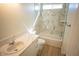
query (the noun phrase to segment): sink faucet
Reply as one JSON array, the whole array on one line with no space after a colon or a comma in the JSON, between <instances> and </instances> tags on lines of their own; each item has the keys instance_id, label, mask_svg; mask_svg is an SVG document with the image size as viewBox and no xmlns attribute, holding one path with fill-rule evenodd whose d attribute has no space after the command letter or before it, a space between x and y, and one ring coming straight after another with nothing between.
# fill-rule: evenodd
<instances>
[{"instance_id":1,"label":"sink faucet","mask_svg":"<svg viewBox=\"0 0 79 59\"><path fill-rule=\"evenodd\" d=\"M10 42L9 45L14 45L15 43L14 39L13 41Z\"/></svg>"}]
</instances>

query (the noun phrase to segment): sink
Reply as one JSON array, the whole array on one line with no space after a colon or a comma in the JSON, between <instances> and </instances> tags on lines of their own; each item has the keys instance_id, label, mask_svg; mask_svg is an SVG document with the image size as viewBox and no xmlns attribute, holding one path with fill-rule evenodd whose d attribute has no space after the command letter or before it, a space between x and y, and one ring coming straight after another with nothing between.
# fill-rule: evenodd
<instances>
[{"instance_id":1,"label":"sink","mask_svg":"<svg viewBox=\"0 0 79 59\"><path fill-rule=\"evenodd\" d=\"M13 45L5 44L6 45L2 46L2 51L1 49L2 53L7 54L11 54L21 51L24 47L24 43L20 41L19 42L15 42Z\"/></svg>"}]
</instances>

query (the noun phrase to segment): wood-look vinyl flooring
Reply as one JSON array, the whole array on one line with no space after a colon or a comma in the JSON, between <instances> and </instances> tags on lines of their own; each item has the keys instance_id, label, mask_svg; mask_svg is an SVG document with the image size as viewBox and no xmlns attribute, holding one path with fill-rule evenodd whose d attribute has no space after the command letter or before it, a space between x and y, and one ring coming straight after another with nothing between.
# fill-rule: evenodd
<instances>
[{"instance_id":1,"label":"wood-look vinyl flooring","mask_svg":"<svg viewBox=\"0 0 79 59\"><path fill-rule=\"evenodd\" d=\"M61 56L61 49L57 47L55 47L45 44L43 48L40 50L38 52L37 56Z\"/></svg>"}]
</instances>

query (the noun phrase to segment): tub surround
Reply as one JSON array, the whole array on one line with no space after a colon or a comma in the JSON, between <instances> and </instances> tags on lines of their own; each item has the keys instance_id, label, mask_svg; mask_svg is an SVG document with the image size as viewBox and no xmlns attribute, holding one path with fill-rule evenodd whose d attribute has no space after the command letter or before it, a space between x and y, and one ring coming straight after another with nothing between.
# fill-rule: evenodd
<instances>
[{"instance_id":1,"label":"tub surround","mask_svg":"<svg viewBox=\"0 0 79 59\"><path fill-rule=\"evenodd\" d=\"M56 10L44 10L42 11L42 16L40 14L36 23L36 21L35 28L34 29L35 29L35 31L37 32L37 34L41 33L41 32L45 32L46 34L51 34L51 35L54 35L59 37L60 36L61 38L62 34L60 34L64 32L64 21L65 21L64 18L65 17L65 10L64 9L56 9ZM63 23L62 23L63 22ZM47 33L46 32L47 32Z\"/></svg>"},{"instance_id":2,"label":"tub surround","mask_svg":"<svg viewBox=\"0 0 79 59\"><path fill-rule=\"evenodd\" d=\"M19 41L23 42L25 47L21 50L18 52L10 54L5 54L5 52L3 50L3 45L0 49L0 55L7 56L19 56L23 51L29 47L32 43L33 42L37 39L38 36L36 35L27 34L23 34L23 35L15 39L17 40L14 41L18 42ZM4 47L4 49L5 49L5 48Z\"/></svg>"}]
</instances>

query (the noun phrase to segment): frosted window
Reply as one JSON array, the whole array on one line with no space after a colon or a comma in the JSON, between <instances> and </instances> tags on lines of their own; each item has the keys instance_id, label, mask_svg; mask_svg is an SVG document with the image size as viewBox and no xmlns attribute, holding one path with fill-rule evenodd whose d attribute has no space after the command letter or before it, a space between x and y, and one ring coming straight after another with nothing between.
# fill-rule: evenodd
<instances>
[{"instance_id":1,"label":"frosted window","mask_svg":"<svg viewBox=\"0 0 79 59\"><path fill-rule=\"evenodd\" d=\"M54 9L62 9L63 8L63 4L43 4L42 7L43 10ZM35 10L39 10L41 8L39 6L35 6Z\"/></svg>"},{"instance_id":2,"label":"frosted window","mask_svg":"<svg viewBox=\"0 0 79 59\"><path fill-rule=\"evenodd\" d=\"M43 10L50 9L62 9L63 7L63 5L61 4L53 4L55 5L49 4L51 5L43 5Z\"/></svg>"}]
</instances>

